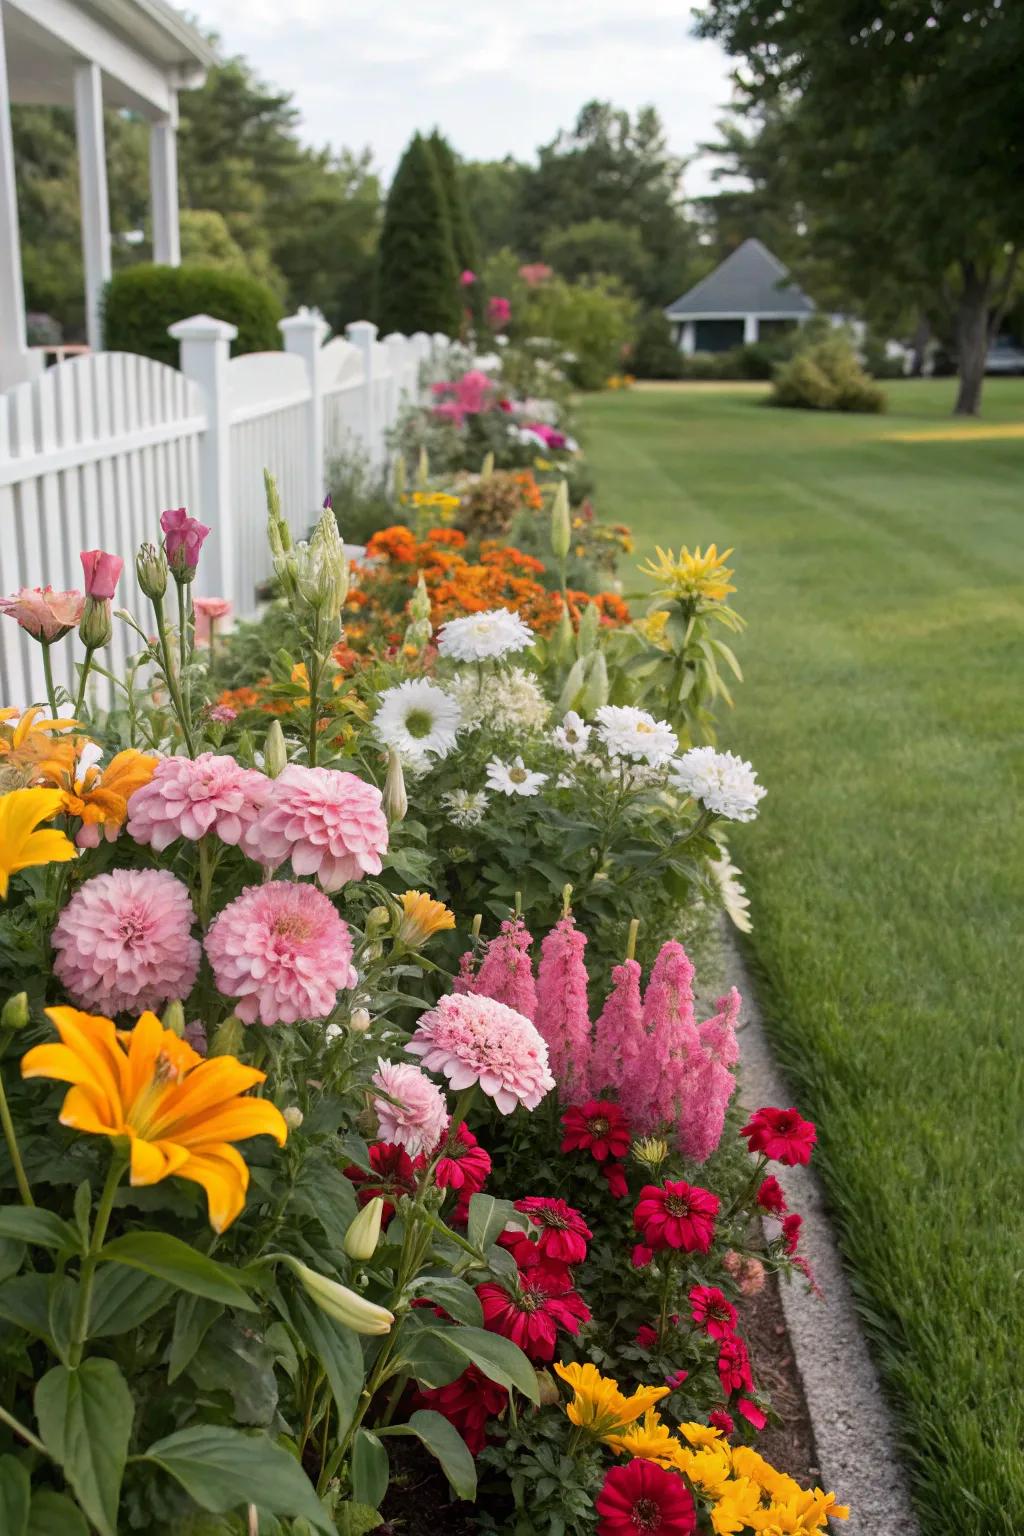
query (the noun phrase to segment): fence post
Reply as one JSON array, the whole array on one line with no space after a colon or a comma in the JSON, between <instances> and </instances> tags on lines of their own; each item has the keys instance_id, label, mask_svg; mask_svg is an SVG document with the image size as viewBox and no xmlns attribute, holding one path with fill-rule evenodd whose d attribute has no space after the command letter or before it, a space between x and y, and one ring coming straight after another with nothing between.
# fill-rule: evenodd
<instances>
[{"instance_id":1,"label":"fence post","mask_svg":"<svg viewBox=\"0 0 1024 1536\"><path fill-rule=\"evenodd\" d=\"M385 339L385 344L388 350L391 379L389 390L388 426L393 427L397 419L402 399L406 391L406 372L408 352L408 341L402 333L391 333Z\"/></svg>"},{"instance_id":2,"label":"fence post","mask_svg":"<svg viewBox=\"0 0 1024 1536\"><path fill-rule=\"evenodd\" d=\"M235 591L235 532L231 498L230 420L227 393L227 372L231 343L237 336L237 326L202 313L168 326L169 335L178 342L181 372L200 387L206 414L206 429L198 438L200 502L198 515L212 526L218 556L220 595L229 598L237 607L240 594Z\"/></svg>"},{"instance_id":3,"label":"fence post","mask_svg":"<svg viewBox=\"0 0 1024 1536\"><path fill-rule=\"evenodd\" d=\"M421 377L424 366L429 363L431 350L431 337L423 331L417 331L411 336L410 340L413 351L414 364L413 395L418 400L421 394Z\"/></svg>"},{"instance_id":4,"label":"fence post","mask_svg":"<svg viewBox=\"0 0 1024 1536\"><path fill-rule=\"evenodd\" d=\"M307 471L309 486L306 508L296 512L307 524L309 511L319 507L324 495L324 430L322 384L319 362L321 349L329 327L319 312L302 306L296 314L278 322L284 341L284 352L301 357L306 367L310 392L307 435Z\"/></svg>"},{"instance_id":5,"label":"fence post","mask_svg":"<svg viewBox=\"0 0 1024 1536\"><path fill-rule=\"evenodd\" d=\"M379 463L381 456L377 439L378 427L375 403L374 350L378 333L378 327L370 321L355 321L346 325L346 337L363 355L363 426L364 446L370 463L375 466Z\"/></svg>"}]
</instances>

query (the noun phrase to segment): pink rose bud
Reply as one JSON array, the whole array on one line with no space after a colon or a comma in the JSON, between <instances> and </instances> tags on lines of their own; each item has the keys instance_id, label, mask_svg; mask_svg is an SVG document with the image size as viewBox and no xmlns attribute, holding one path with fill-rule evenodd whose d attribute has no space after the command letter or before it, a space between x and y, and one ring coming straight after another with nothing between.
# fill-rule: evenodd
<instances>
[{"instance_id":1,"label":"pink rose bud","mask_svg":"<svg viewBox=\"0 0 1024 1536\"><path fill-rule=\"evenodd\" d=\"M93 598L109 600L113 598L124 564L120 556L98 550L82 551L80 556L84 573L86 595Z\"/></svg>"},{"instance_id":2,"label":"pink rose bud","mask_svg":"<svg viewBox=\"0 0 1024 1536\"><path fill-rule=\"evenodd\" d=\"M460 276L460 284L464 287L473 286L476 282L476 275L471 269L464 269Z\"/></svg>"},{"instance_id":3,"label":"pink rose bud","mask_svg":"<svg viewBox=\"0 0 1024 1536\"><path fill-rule=\"evenodd\" d=\"M189 515L184 507L166 510L161 515L161 527L164 533L164 549L170 567L177 580L190 581L194 578L202 546L211 529Z\"/></svg>"}]
</instances>

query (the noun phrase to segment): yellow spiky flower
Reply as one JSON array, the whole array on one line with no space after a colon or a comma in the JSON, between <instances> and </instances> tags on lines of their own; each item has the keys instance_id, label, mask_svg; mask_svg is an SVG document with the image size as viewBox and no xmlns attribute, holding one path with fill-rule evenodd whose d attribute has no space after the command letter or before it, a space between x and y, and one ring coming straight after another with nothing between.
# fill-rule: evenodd
<instances>
[{"instance_id":1,"label":"yellow spiky flower","mask_svg":"<svg viewBox=\"0 0 1024 1536\"><path fill-rule=\"evenodd\" d=\"M573 1390L573 1398L565 1408L570 1422L599 1439L622 1434L670 1391L667 1387L640 1387L631 1395L624 1394L615 1379L603 1376L592 1364L555 1363L554 1370Z\"/></svg>"},{"instance_id":2,"label":"yellow spiky flower","mask_svg":"<svg viewBox=\"0 0 1024 1536\"><path fill-rule=\"evenodd\" d=\"M651 560L639 567L640 571L660 583L659 593L683 601L703 600L713 602L720 602L737 589L729 581L734 572L726 567L725 561L733 552L731 548L719 553L715 544L710 544L704 553L698 545L691 554L687 546L682 546L677 557L671 549L667 550L657 547L657 561Z\"/></svg>"},{"instance_id":3,"label":"yellow spiky flower","mask_svg":"<svg viewBox=\"0 0 1024 1536\"><path fill-rule=\"evenodd\" d=\"M676 1465L678 1443L655 1409L649 1409L645 1413L642 1420L634 1423L623 1433L604 1436L605 1443L617 1453L653 1461L665 1467Z\"/></svg>"}]
</instances>

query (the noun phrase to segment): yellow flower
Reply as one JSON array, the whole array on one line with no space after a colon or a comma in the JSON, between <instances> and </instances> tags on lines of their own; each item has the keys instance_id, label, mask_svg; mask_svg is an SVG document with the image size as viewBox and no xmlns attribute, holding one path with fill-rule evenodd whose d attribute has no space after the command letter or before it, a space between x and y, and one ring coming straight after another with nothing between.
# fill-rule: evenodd
<instances>
[{"instance_id":1,"label":"yellow flower","mask_svg":"<svg viewBox=\"0 0 1024 1536\"><path fill-rule=\"evenodd\" d=\"M634 620L633 627L648 643L662 649L666 649L668 644L665 632L669 614L667 609L661 609L640 619Z\"/></svg>"},{"instance_id":2,"label":"yellow flower","mask_svg":"<svg viewBox=\"0 0 1024 1536\"><path fill-rule=\"evenodd\" d=\"M600 1439L621 1433L670 1392L667 1387L641 1387L631 1396L627 1397L612 1378L602 1376L592 1364L555 1363L554 1370L570 1387L575 1396L565 1409L570 1422Z\"/></svg>"},{"instance_id":3,"label":"yellow flower","mask_svg":"<svg viewBox=\"0 0 1024 1536\"><path fill-rule=\"evenodd\" d=\"M18 716L18 710L10 708L0 710L0 768L22 775L25 782L42 779L51 782L60 774L67 774L72 770L76 755L76 745L70 740L59 740L60 736L81 728L80 722L70 719L66 720L43 717L42 707L36 705L25 711L13 726L10 722Z\"/></svg>"},{"instance_id":4,"label":"yellow flower","mask_svg":"<svg viewBox=\"0 0 1024 1536\"><path fill-rule=\"evenodd\" d=\"M66 1007L46 1009L61 1038L61 1044L43 1044L27 1052L21 1063L24 1078L50 1078L72 1084L62 1104L60 1123L80 1131L127 1140L132 1186L148 1186L174 1175L199 1184L206 1190L210 1223L220 1233L241 1213L249 1180L248 1166L231 1143L267 1133L284 1145L288 1130L281 1112L269 1100L241 1096L266 1076L226 1054L205 1060L150 1012L143 1013L132 1031L118 1031L111 1020Z\"/></svg>"},{"instance_id":5,"label":"yellow flower","mask_svg":"<svg viewBox=\"0 0 1024 1536\"><path fill-rule=\"evenodd\" d=\"M750 1446L736 1446L732 1453L733 1470L738 1475L754 1482L774 1501L781 1502L794 1498L802 1492L798 1483L786 1474L781 1472Z\"/></svg>"},{"instance_id":6,"label":"yellow flower","mask_svg":"<svg viewBox=\"0 0 1024 1536\"><path fill-rule=\"evenodd\" d=\"M679 1425L680 1432L691 1446L702 1449L722 1446L722 1435L720 1431L712 1426L706 1425L696 1422L686 1422Z\"/></svg>"},{"instance_id":7,"label":"yellow flower","mask_svg":"<svg viewBox=\"0 0 1024 1536\"><path fill-rule=\"evenodd\" d=\"M127 749L116 754L102 771L97 767L89 767L82 777L63 791L63 809L68 815L80 818L84 826L103 827L111 841L127 819L128 801L135 792L150 781L159 761L158 757Z\"/></svg>"},{"instance_id":8,"label":"yellow flower","mask_svg":"<svg viewBox=\"0 0 1024 1536\"><path fill-rule=\"evenodd\" d=\"M731 1465L727 1446L698 1450L693 1450L677 1443L674 1465L686 1475L690 1481L712 1499L717 1499L724 1490L730 1479Z\"/></svg>"},{"instance_id":9,"label":"yellow flower","mask_svg":"<svg viewBox=\"0 0 1024 1536\"><path fill-rule=\"evenodd\" d=\"M55 829L37 830L40 823L49 820L61 810L63 794L57 789L29 788L14 790L0 798L0 899L7 899L10 875L26 868L71 860L77 857L77 851L64 832Z\"/></svg>"},{"instance_id":10,"label":"yellow flower","mask_svg":"<svg viewBox=\"0 0 1024 1536\"><path fill-rule=\"evenodd\" d=\"M821 1531L828 1519L848 1519L850 1508L838 1504L834 1493L824 1493L819 1489L809 1491L799 1490L794 1497L785 1501L777 1500L766 1510L754 1512L749 1519L750 1528L764 1536L807 1536L811 1533Z\"/></svg>"},{"instance_id":11,"label":"yellow flower","mask_svg":"<svg viewBox=\"0 0 1024 1536\"><path fill-rule=\"evenodd\" d=\"M711 1512L712 1528L716 1536L731 1536L748 1528L754 1516L760 1511L761 1491L757 1485L744 1478L737 1480L729 1480L722 1488L716 1504Z\"/></svg>"},{"instance_id":12,"label":"yellow flower","mask_svg":"<svg viewBox=\"0 0 1024 1536\"><path fill-rule=\"evenodd\" d=\"M618 1453L651 1460L663 1466L671 1466L675 1464L678 1445L671 1432L655 1409L650 1409L644 1414L642 1422L633 1424L622 1434L605 1435L605 1443Z\"/></svg>"},{"instance_id":13,"label":"yellow flower","mask_svg":"<svg viewBox=\"0 0 1024 1536\"><path fill-rule=\"evenodd\" d=\"M724 550L720 556L715 544L711 544L703 555L699 546L691 553L685 546L681 547L677 558L671 549L666 551L657 546L658 562L651 560L639 567L640 571L663 584L661 589L666 595L683 600L701 598L711 601L723 601L729 593L736 590L729 580L733 573L723 562L732 554L732 549Z\"/></svg>"},{"instance_id":14,"label":"yellow flower","mask_svg":"<svg viewBox=\"0 0 1024 1536\"><path fill-rule=\"evenodd\" d=\"M452 912L442 903L419 891L407 890L401 897L403 911L398 934L399 940L411 948L418 948L435 933L456 928L455 918Z\"/></svg>"},{"instance_id":15,"label":"yellow flower","mask_svg":"<svg viewBox=\"0 0 1024 1536\"><path fill-rule=\"evenodd\" d=\"M413 493L412 500L414 505L418 507L428 507L450 512L455 510L461 505L461 500L458 496L442 492L424 492L418 491Z\"/></svg>"}]
</instances>

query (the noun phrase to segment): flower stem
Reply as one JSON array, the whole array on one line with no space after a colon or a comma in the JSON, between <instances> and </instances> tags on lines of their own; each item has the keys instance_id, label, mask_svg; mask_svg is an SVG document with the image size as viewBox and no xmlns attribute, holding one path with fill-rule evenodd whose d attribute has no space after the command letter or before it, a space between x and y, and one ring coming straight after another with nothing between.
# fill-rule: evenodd
<instances>
[{"instance_id":1,"label":"flower stem","mask_svg":"<svg viewBox=\"0 0 1024 1536\"><path fill-rule=\"evenodd\" d=\"M85 702L85 692L93 658L96 648L87 646L84 660L81 664L80 671L79 687L74 710L74 718L79 718ZM44 652L48 670L48 651ZM48 685L52 682L49 678Z\"/></svg>"},{"instance_id":2,"label":"flower stem","mask_svg":"<svg viewBox=\"0 0 1024 1536\"><path fill-rule=\"evenodd\" d=\"M43 1455L48 1455L45 1445L25 1426L21 1424L19 1420L0 1406L0 1422L6 1425L11 1431L22 1439L32 1448Z\"/></svg>"},{"instance_id":3,"label":"flower stem","mask_svg":"<svg viewBox=\"0 0 1024 1536\"><path fill-rule=\"evenodd\" d=\"M2 1072L0 1072L0 1121L13 1168L20 1196L23 1204L30 1207L35 1205L30 1186L24 1168L18 1144L14 1125L6 1095Z\"/></svg>"},{"instance_id":4,"label":"flower stem","mask_svg":"<svg viewBox=\"0 0 1024 1536\"><path fill-rule=\"evenodd\" d=\"M162 597L153 597L151 600L156 618L159 646L165 677L176 715L180 724L189 756L194 758L196 754L189 721L184 707L177 674L172 663Z\"/></svg>"},{"instance_id":5,"label":"flower stem","mask_svg":"<svg viewBox=\"0 0 1024 1536\"><path fill-rule=\"evenodd\" d=\"M321 658L316 651L312 651L309 658L308 673L310 694L309 709L310 715L308 741L308 763L310 767L316 766L317 758L319 714L319 693L321 677Z\"/></svg>"},{"instance_id":6,"label":"flower stem","mask_svg":"<svg viewBox=\"0 0 1024 1536\"><path fill-rule=\"evenodd\" d=\"M126 1158L116 1153L111 1161L106 1180L98 1205L88 1249L82 1262L79 1284L79 1296L75 1314L69 1364L73 1369L80 1363L89 1326L94 1276L99 1254L104 1242L116 1192L126 1165Z\"/></svg>"},{"instance_id":7,"label":"flower stem","mask_svg":"<svg viewBox=\"0 0 1024 1536\"><path fill-rule=\"evenodd\" d=\"M50 652L50 643L44 640L41 647L42 651L42 659L46 691L52 715L56 718L57 712L57 707Z\"/></svg>"}]
</instances>

